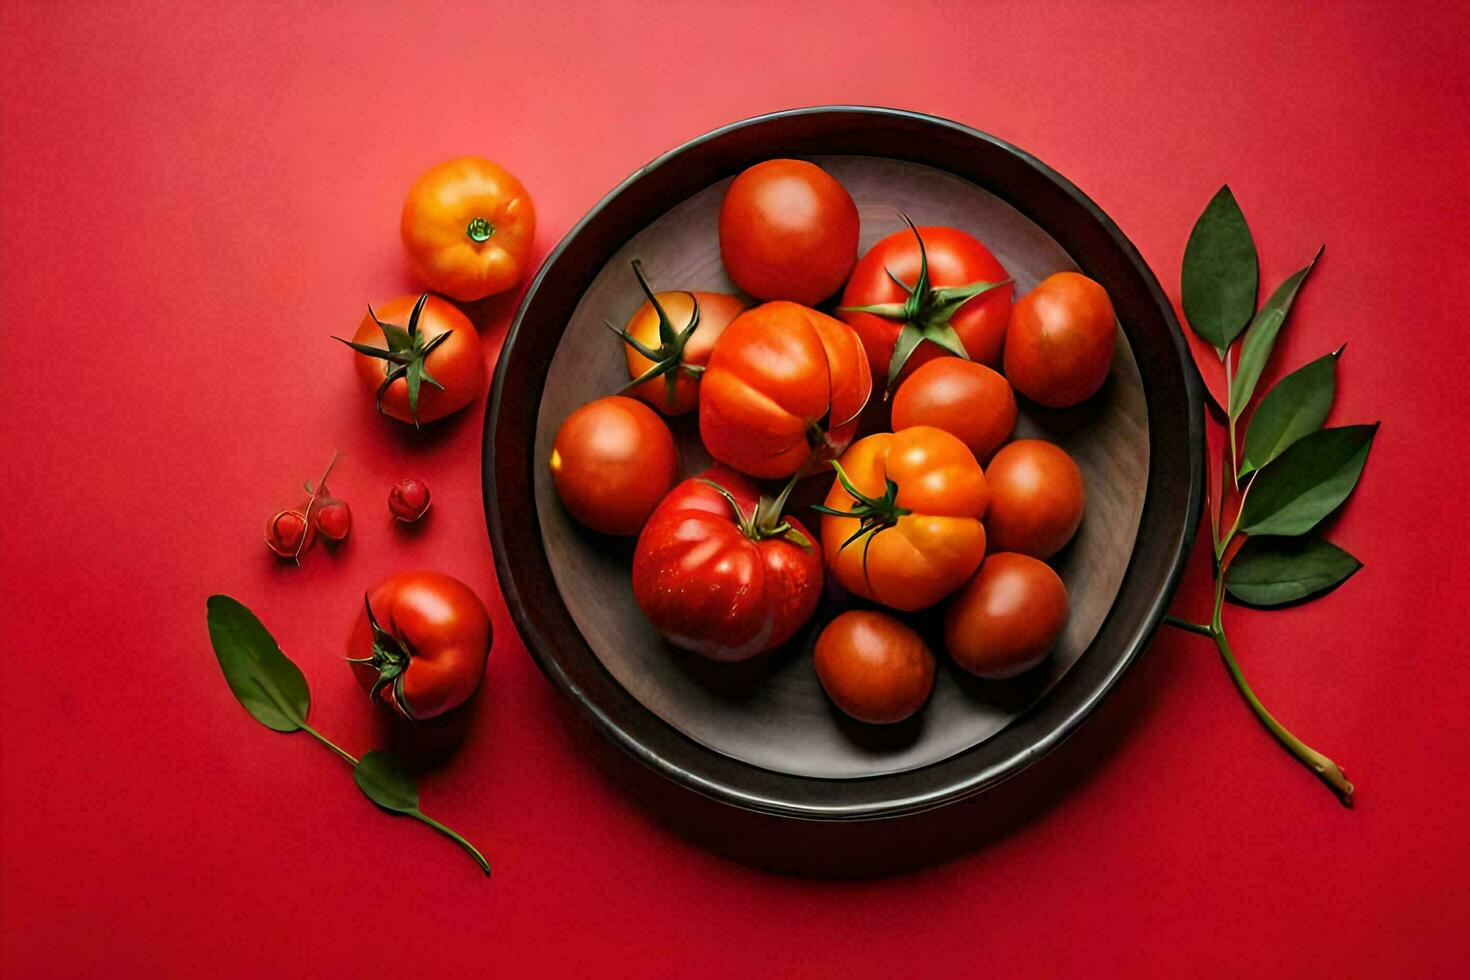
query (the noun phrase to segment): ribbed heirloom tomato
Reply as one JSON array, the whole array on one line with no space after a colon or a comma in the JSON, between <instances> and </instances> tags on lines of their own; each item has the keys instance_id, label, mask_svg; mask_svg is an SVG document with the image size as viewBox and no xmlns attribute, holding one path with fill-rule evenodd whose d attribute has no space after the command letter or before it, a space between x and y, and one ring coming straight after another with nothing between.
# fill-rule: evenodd
<instances>
[{"instance_id":1,"label":"ribbed heirloom tomato","mask_svg":"<svg viewBox=\"0 0 1470 980\"><path fill-rule=\"evenodd\" d=\"M980 461L987 461L1011 435L1018 417L1018 407L1011 387L1004 377L985 365L955 357L939 357L921 365L900 385L893 399L891 414L892 426L895 431L918 425L927 425L942 429L960 438Z\"/></svg>"},{"instance_id":2,"label":"ribbed heirloom tomato","mask_svg":"<svg viewBox=\"0 0 1470 980\"><path fill-rule=\"evenodd\" d=\"M1049 558L1067 544L1079 526L1083 515L1085 494L1081 471L1064 449L1042 440L1022 439L1010 443L998 451L985 470L992 498L986 522L991 548L1000 551L1015 551L1040 559Z\"/></svg>"},{"instance_id":3,"label":"ribbed heirloom tomato","mask_svg":"<svg viewBox=\"0 0 1470 980\"><path fill-rule=\"evenodd\" d=\"M566 417L555 438L548 465L559 497L575 519L596 531L616 535L636 535L677 479L677 450L666 422L644 403L624 396L607 396L582 406Z\"/></svg>"},{"instance_id":4,"label":"ribbed heirloom tomato","mask_svg":"<svg viewBox=\"0 0 1470 980\"><path fill-rule=\"evenodd\" d=\"M830 458L845 449L856 433L857 419L871 394L871 377L861 343L848 325L814 310L789 302L771 302L745 312L727 326L700 381L700 434L711 457L747 474L763 479L793 475L815 459Z\"/></svg>"},{"instance_id":5,"label":"ribbed heirloom tomato","mask_svg":"<svg viewBox=\"0 0 1470 980\"><path fill-rule=\"evenodd\" d=\"M1011 678L1039 664L1053 647L1066 623L1069 607L1066 589L1058 575L1046 563L1023 554L1000 552L989 555L974 578L955 594L946 613L945 646L957 664L976 676L994 679Z\"/></svg>"},{"instance_id":6,"label":"ribbed heirloom tomato","mask_svg":"<svg viewBox=\"0 0 1470 980\"><path fill-rule=\"evenodd\" d=\"M917 610L939 601L967 580L979 565L986 551L986 533L981 521L991 500L985 476L974 456L957 437L931 427L918 426L895 433L878 433L858 441L837 462L838 475L822 507L821 538L828 568L848 591L899 610Z\"/></svg>"},{"instance_id":7,"label":"ribbed heirloom tomato","mask_svg":"<svg viewBox=\"0 0 1470 980\"><path fill-rule=\"evenodd\" d=\"M481 394L487 377L479 335L467 317L450 302L427 293L417 296L402 296L370 308L348 345L359 353L354 365L365 388L374 393L377 409L383 414L414 425L433 421L460 410Z\"/></svg>"},{"instance_id":8,"label":"ribbed heirloom tomato","mask_svg":"<svg viewBox=\"0 0 1470 980\"><path fill-rule=\"evenodd\" d=\"M1078 273L1064 272L1049 276L1016 303L1007 328L1004 355L1004 371L1015 389L1039 404L1056 408L1071 407L1094 395L1102 386L1110 369L1117 331L1115 315L1108 295L1100 284Z\"/></svg>"}]
</instances>

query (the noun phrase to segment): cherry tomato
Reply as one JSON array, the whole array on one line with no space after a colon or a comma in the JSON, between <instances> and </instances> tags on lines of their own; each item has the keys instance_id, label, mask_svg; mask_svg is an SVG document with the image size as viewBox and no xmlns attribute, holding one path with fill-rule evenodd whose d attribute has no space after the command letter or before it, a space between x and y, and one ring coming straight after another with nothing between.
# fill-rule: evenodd
<instances>
[{"instance_id":1,"label":"cherry tomato","mask_svg":"<svg viewBox=\"0 0 1470 980\"><path fill-rule=\"evenodd\" d=\"M1016 390L1041 405L1057 408L1075 406L1100 390L1110 370L1117 329L1115 315L1109 297L1101 285L1079 273L1059 272L1045 279L1016 303L1005 337L1004 371Z\"/></svg>"},{"instance_id":2,"label":"cherry tomato","mask_svg":"<svg viewBox=\"0 0 1470 980\"><path fill-rule=\"evenodd\" d=\"M410 190L401 215L400 232L414 272L429 289L465 303L516 287L527 270L535 232L535 210L530 196L516 176L491 161L474 155L447 160L421 175Z\"/></svg>"},{"instance_id":3,"label":"cherry tomato","mask_svg":"<svg viewBox=\"0 0 1470 980\"><path fill-rule=\"evenodd\" d=\"M984 472L964 444L954 436L933 427L917 427L869 436L854 444L838 462L838 473L822 507L821 535L827 566L848 591L898 610L916 610L937 602L967 580L979 565L986 551L986 533L981 521L991 498Z\"/></svg>"},{"instance_id":4,"label":"cherry tomato","mask_svg":"<svg viewBox=\"0 0 1470 980\"><path fill-rule=\"evenodd\" d=\"M871 393L871 379L861 345L853 331L840 321L795 303L771 302L745 312L727 326L709 361L700 384L700 433L710 456L749 475L764 478L788 477L816 459L831 458L845 449L856 433L857 419Z\"/></svg>"},{"instance_id":5,"label":"cherry tomato","mask_svg":"<svg viewBox=\"0 0 1470 980\"><path fill-rule=\"evenodd\" d=\"M938 357L917 367L899 387L893 399L891 414L894 431L924 424L942 429L959 438L980 461L988 460L1010 436L1017 420L1018 408L1011 386L1000 374L982 364L954 357Z\"/></svg>"},{"instance_id":6,"label":"cherry tomato","mask_svg":"<svg viewBox=\"0 0 1470 980\"><path fill-rule=\"evenodd\" d=\"M486 372L479 336L470 320L447 300L426 293L419 296L402 296L369 309L349 345L361 355L354 362L364 388L373 393L380 413L416 425L452 414L478 398L485 388Z\"/></svg>"},{"instance_id":7,"label":"cherry tomato","mask_svg":"<svg viewBox=\"0 0 1470 980\"><path fill-rule=\"evenodd\" d=\"M583 405L566 417L555 438L549 464L553 481L561 500L573 517L588 527L605 534L636 535L677 478L677 453L672 435L663 420L644 403L623 396L608 396Z\"/></svg>"},{"instance_id":8,"label":"cherry tomato","mask_svg":"<svg viewBox=\"0 0 1470 980\"><path fill-rule=\"evenodd\" d=\"M977 574L955 594L948 608L945 623L945 647L958 665L971 673L984 678L1001 679L1015 676L1037 666L1053 648L1066 622L1069 609L1068 594L1059 576L1044 562L1023 554L1001 552L988 555Z\"/></svg>"},{"instance_id":9,"label":"cherry tomato","mask_svg":"<svg viewBox=\"0 0 1470 980\"><path fill-rule=\"evenodd\" d=\"M949 227L920 227L898 231L877 242L855 267L842 296L839 314L858 331L875 377L886 378L889 391L922 363L948 353L998 367L1014 290L1007 273L983 243L967 233Z\"/></svg>"},{"instance_id":10,"label":"cherry tomato","mask_svg":"<svg viewBox=\"0 0 1470 980\"><path fill-rule=\"evenodd\" d=\"M459 579L435 571L416 571L394 574L369 590L348 643L348 656L355 674L374 700L389 706L406 718L418 721L436 717L466 702L479 688L492 639L491 623L483 601Z\"/></svg>"},{"instance_id":11,"label":"cherry tomato","mask_svg":"<svg viewBox=\"0 0 1470 980\"><path fill-rule=\"evenodd\" d=\"M1080 524L1084 509L1084 487L1080 470L1070 456L1058 446L1041 440L1023 439L1008 444L995 455L986 470L991 496L990 509L986 521L991 548L1002 551L1015 551L1041 559L1049 558L1067 544Z\"/></svg>"},{"instance_id":12,"label":"cherry tomato","mask_svg":"<svg viewBox=\"0 0 1470 980\"><path fill-rule=\"evenodd\" d=\"M742 661L787 642L812 615L820 596L823 577L822 564L811 535L796 519L779 516L779 505L763 499L749 480L719 465L698 477L681 482L659 505L639 537L633 561L632 584L636 602L658 631L671 643L716 661Z\"/></svg>"},{"instance_id":13,"label":"cherry tomato","mask_svg":"<svg viewBox=\"0 0 1470 980\"><path fill-rule=\"evenodd\" d=\"M778 159L756 164L738 175L725 194L719 216L719 237L723 262L733 282L743 291L761 300L788 300L810 306L827 298L839 290L856 262L860 220L853 199L837 180L814 164L798 160Z\"/></svg>"},{"instance_id":14,"label":"cherry tomato","mask_svg":"<svg viewBox=\"0 0 1470 980\"><path fill-rule=\"evenodd\" d=\"M872 724L891 724L907 719L922 706L931 693L935 674L935 658L918 633L894 617L878 611L852 610L840 614L824 628L815 645L814 666L821 685L837 706L852 718Z\"/></svg>"}]
</instances>

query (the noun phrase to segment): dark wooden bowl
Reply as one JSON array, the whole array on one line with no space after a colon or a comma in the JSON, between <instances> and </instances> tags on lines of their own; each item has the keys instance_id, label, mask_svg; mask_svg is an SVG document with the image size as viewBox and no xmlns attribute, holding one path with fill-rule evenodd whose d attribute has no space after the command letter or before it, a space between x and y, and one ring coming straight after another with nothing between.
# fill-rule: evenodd
<instances>
[{"instance_id":1,"label":"dark wooden bowl","mask_svg":"<svg viewBox=\"0 0 1470 980\"><path fill-rule=\"evenodd\" d=\"M1140 651L1165 610L1192 543L1201 505L1203 416L1200 389L1171 307L1137 252L1106 216L1065 179L1015 147L947 120L884 108L832 107L782 112L734 124L693 140L641 169L595 206L548 257L522 303L503 348L487 414L484 471L486 509L500 585L525 643L546 675L621 753L603 753L614 763L641 762L620 779L684 832L743 860L812 873L861 874L885 871L949 854L980 837L936 828L974 823L950 805L964 800L971 815L998 795L986 792L1053 750L1086 719ZM900 211L921 224L954 224L984 239L1017 281L1018 296L1054 270L1077 268L1106 286L1120 318L1120 338L1110 380L1098 397L1067 413L1024 406L1017 435L1040 435L1064 445L1080 463L1088 491L1087 515L1075 541L1054 563L1068 585L1074 609L1059 647L1043 667L1016 681L986 684L944 667L929 705L912 721L880 730L850 722L828 705L810 665L809 644L824 615L790 647L737 667L713 665L663 644L633 603L628 573L632 542L604 539L577 526L560 507L545 464L556 429L572 409L627 382L618 342L601 324L624 322L642 300L627 263L639 256L656 288L734 291L720 266L715 220L725 184L758 160L785 156L813 158L844 182L864 219L861 249L899 226ZM692 415L673 423L686 475L705 464ZM872 425L882 426L887 409L874 405ZM828 481L812 477L809 497Z\"/></svg>"}]
</instances>

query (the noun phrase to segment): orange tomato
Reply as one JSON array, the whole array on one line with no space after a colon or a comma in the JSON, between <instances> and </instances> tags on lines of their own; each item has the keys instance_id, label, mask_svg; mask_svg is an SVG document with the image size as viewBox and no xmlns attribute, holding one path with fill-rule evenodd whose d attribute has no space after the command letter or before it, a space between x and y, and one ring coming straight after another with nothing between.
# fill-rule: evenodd
<instances>
[{"instance_id":1,"label":"orange tomato","mask_svg":"<svg viewBox=\"0 0 1470 980\"><path fill-rule=\"evenodd\" d=\"M1041 559L1049 558L1067 544L1079 526L1083 515L1085 494L1081 472L1070 456L1058 446L1041 440L1023 439L1008 444L995 455L986 471L991 497L991 504L986 524L992 548L1001 551L1015 551Z\"/></svg>"},{"instance_id":2,"label":"orange tomato","mask_svg":"<svg viewBox=\"0 0 1470 980\"><path fill-rule=\"evenodd\" d=\"M516 287L526 273L535 233L535 210L530 196L515 175L489 160L473 155L445 161L422 174L409 191L401 216L400 233L414 272L430 290L464 301L472 301Z\"/></svg>"},{"instance_id":3,"label":"orange tomato","mask_svg":"<svg viewBox=\"0 0 1470 980\"><path fill-rule=\"evenodd\" d=\"M891 615L872 610L850 610L834 618L823 630L814 647L814 668L824 689L838 707L854 719L874 724L896 723L910 717L925 703L932 689L935 672L935 657L917 632Z\"/></svg>"},{"instance_id":4,"label":"orange tomato","mask_svg":"<svg viewBox=\"0 0 1470 980\"><path fill-rule=\"evenodd\" d=\"M628 389L627 393L670 415L685 414L698 406L700 376L726 326L746 308L745 302L738 297L727 294L704 292L651 292L635 260L635 273L648 299L630 318L623 331L626 362L631 380L649 376L647 380ZM686 334L693 322L693 330Z\"/></svg>"},{"instance_id":5,"label":"orange tomato","mask_svg":"<svg viewBox=\"0 0 1470 980\"><path fill-rule=\"evenodd\" d=\"M821 539L827 564L841 584L852 593L902 611L927 607L948 595L974 573L986 552L986 534L982 522L991 498L984 472L967 447L956 437L933 427L919 426L892 433L878 433L856 442L838 462L839 473L822 507Z\"/></svg>"},{"instance_id":6,"label":"orange tomato","mask_svg":"<svg viewBox=\"0 0 1470 980\"><path fill-rule=\"evenodd\" d=\"M1026 397L1044 406L1059 408L1074 406L1095 394L1105 382L1111 364L1117 328L1115 314L1108 295L1100 284L1078 273L1064 272L1049 276L1015 304L1005 336L1004 370L1011 384Z\"/></svg>"},{"instance_id":7,"label":"orange tomato","mask_svg":"<svg viewBox=\"0 0 1470 980\"><path fill-rule=\"evenodd\" d=\"M1069 614L1069 600L1063 581L1046 563L1026 555L999 551L987 557L976 576L956 593L948 608L945 623L945 647L958 665L976 676L994 679L1011 678L1039 664L1055 645Z\"/></svg>"},{"instance_id":8,"label":"orange tomato","mask_svg":"<svg viewBox=\"0 0 1470 980\"><path fill-rule=\"evenodd\" d=\"M1017 420L1018 408L1011 387L1004 377L983 364L954 357L939 357L922 364L903 381L894 397L891 412L892 425L895 431L919 425L927 425L942 429L958 437L980 461L988 460L1010 436Z\"/></svg>"}]
</instances>

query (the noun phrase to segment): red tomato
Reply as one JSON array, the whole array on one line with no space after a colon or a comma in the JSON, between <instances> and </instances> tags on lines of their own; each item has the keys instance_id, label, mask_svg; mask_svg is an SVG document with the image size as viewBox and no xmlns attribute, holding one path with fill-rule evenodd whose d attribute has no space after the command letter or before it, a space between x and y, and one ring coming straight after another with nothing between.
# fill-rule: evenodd
<instances>
[{"instance_id":1,"label":"red tomato","mask_svg":"<svg viewBox=\"0 0 1470 980\"><path fill-rule=\"evenodd\" d=\"M881 239L857 264L842 296L839 314L857 331L866 349L874 377L886 378L889 391L919 365L946 352L998 367L1014 290L1007 273L983 243L967 233L948 227L907 228Z\"/></svg>"},{"instance_id":2,"label":"red tomato","mask_svg":"<svg viewBox=\"0 0 1470 980\"><path fill-rule=\"evenodd\" d=\"M375 394L377 408L384 415L415 424L433 421L458 411L480 396L485 386L486 373L479 335L467 317L448 301L426 293L419 296L401 296L368 310L349 345L359 352L354 364L365 388Z\"/></svg>"},{"instance_id":3,"label":"red tomato","mask_svg":"<svg viewBox=\"0 0 1470 980\"><path fill-rule=\"evenodd\" d=\"M409 720L425 720L443 714L468 700L479 687L492 639L491 623L484 604L467 585L448 575L430 570L396 573L368 591L363 609L350 636L347 653L355 675L376 701L388 705Z\"/></svg>"},{"instance_id":4,"label":"red tomato","mask_svg":"<svg viewBox=\"0 0 1470 980\"><path fill-rule=\"evenodd\" d=\"M1059 637L1068 617L1069 599L1063 582L1046 563L1026 555L1003 552L988 555L976 576L956 593L948 608L945 625L945 647L958 665L971 673L984 678L999 679L1013 677L1036 666L1047 656Z\"/></svg>"},{"instance_id":5,"label":"red tomato","mask_svg":"<svg viewBox=\"0 0 1470 980\"><path fill-rule=\"evenodd\" d=\"M1058 446L1041 440L1023 439L1008 444L995 455L986 471L992 501L986 522L991 548L1001 551L1015 551L1041 559L1049 558L1067 544L1080 524L1084 509L1084 487L1080 470L1070 456Z\"/></svg>"},{"instance_id":6,"label":"red tomato","mask_svg":"<svg viewBox=\"0 0 1470 980\"><path fill-rule=\"evenodd\" d=\"M589 403L572 412L557 431L550 459L551 476L561 500L573 517L588 527L605 534L636 535L677 478L677 453L672 435L663 420L644 403L623 396L608 396Z\"/></svg>"},{"instance_id":7,"label":"red tomato","mask_svg":"<svg viewBox=\"0 0 1470 980\"><path fill-rule=\"evenodd\" d=\"M980 461L988 460L1010 436L1017 420L1018 408L1011 387L1004 377L982 364L954 357L939 357L918 366L899 387L893 399L891 412L892 426L895 431L919 425L927 425L944 430L959 438Z\"/></svg>"},{"instance_id":8,"label":"red tomato","mask_svg":"<svg viewBox=\"0 0 1470 980\"><path fill-rule=\"evenodd\" d=\"M1074 406L1099 391L1109 373L1117 331L1116 318L1109 297L1101 285L1079 273L1063 272L1049 276L1017 302L1011 316L1005 339L1004 370L1012 385L1025 396L1042 405L1057 408Z\"/></svg>"},{"instance_id":9,"label":"red tomato","mask_svg":"<svg viewBox=\"0 0 1470 980\"><path fill-rule=\"evenodd\" d=\"M840 321L795 303L771 302L745 312L728 325L710 359L700 385L700 432L707 451L717 460L754 477L771 478L790 476L815 459L830 458L845 449L856 433L857 419L871 392L871 378L860 342L852 330Z\"/></svg>"},{"instance_id":10,"label":"red tomato","mask_svg":"<svg viewBox=\"0 0 1470 980\"><path fill-rule=\"evenodd\" d=\"M636 602L658 631L671 643L716 661L742 661L787 642L813 613L820 596L823 577L822 564L810 533L794 518L778 516L779 507L765 500L747 479L718 465L697 478L682 481L659 505L639 537L633 561L632 582Z\"/></svg>"},{"instance_id":11,"label":"red tomato","mask_svg":"<svg viewBox=\"0 0 1470 980\"><path fill-rule=\"evenodd\" d=\"M824 689L838 707L853 718L872 724L896 723L913 715L926 701L932 689L935 672L935 658L918 633L894 617L878 611L854 610L842 613L824 628L814 648L814 667Z\"/></svg>"},{"instance_id":12,"label":"red tomato","mask_svg":"<svg viewBox=\"0 0 1470 980\"><path fill-rule=\"evenodd\" d=\"M756 164L738 175L725 194L719 215L719 237L723 262L733 282L743 291L761 300L786 300L813 306L839 290L855 264L859 233L859 216L852 198L837 180L810 162L780 159Z\"/></svg>"}]
</instances>

